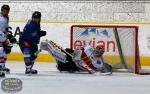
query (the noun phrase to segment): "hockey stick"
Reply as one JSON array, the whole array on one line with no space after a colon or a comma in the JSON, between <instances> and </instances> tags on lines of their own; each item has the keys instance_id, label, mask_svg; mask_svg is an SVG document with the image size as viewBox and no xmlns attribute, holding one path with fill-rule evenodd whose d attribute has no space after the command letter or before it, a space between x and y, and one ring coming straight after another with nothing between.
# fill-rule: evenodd
<instances>
[{"instance_id":1,"label":"hockey stick","mask_svg":"<svg viewBox=\"0 0 150 94\"><path fill-rule=\"evenodd\" d=\"M66 54L69 55L73 60L73 56L69 53L63 49L61 49L63 48L57 45L55 45L57 44L52 41L49 41L49 43L53 45L55 47L56 47Z\"/></svg>"}]
</instances>

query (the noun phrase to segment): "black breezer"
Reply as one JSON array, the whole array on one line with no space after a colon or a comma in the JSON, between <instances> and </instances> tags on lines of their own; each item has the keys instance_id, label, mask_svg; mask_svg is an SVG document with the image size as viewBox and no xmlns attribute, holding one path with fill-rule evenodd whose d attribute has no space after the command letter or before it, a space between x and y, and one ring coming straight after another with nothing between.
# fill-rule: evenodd
<instances>
[{"instance_id":1,"label":"black breezer","mask_svg":"<svg viewBox=\"0 0 150 94\"><path fill-rule=\"evenodd\" d=\"M70 55L66 54L67 55L66 62L67 63L63 63L59 61L57 61L57 69L60 71L67 71L71 73L76 72L74 71L79 71L79 68L78 68ZM69 48L66 48L65 51L71 54L72 56L74 52L75 51Z\"/></svg>"}]
</instances>

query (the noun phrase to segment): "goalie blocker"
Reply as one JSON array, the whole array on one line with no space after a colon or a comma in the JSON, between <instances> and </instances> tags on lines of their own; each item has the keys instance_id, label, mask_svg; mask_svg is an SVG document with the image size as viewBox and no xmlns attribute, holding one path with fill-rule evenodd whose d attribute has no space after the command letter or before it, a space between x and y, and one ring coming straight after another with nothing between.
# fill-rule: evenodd
<instances>
[{"instance_id":1,"label":"goalie blocker","mask_svg":"<svg viewBox=\"0 0 150 94\"><path fill-rule=\"evenodd\" d=\"M69 48L66 48L65 50L52 41L48 41L48 40L41 42L40 46L42 50L46 50L47 51L56 59L57 65L57 69L60 71L67 71L71 73L75 72L76 71L87 71L91 74L103 73L106 74L112 74L112 66L107 63L103 61L102 56L104 52L104 49L101 47L97 47L95 48L88 45L81 48L80 48L73 50Z\"/></svg>"}]
</instances>

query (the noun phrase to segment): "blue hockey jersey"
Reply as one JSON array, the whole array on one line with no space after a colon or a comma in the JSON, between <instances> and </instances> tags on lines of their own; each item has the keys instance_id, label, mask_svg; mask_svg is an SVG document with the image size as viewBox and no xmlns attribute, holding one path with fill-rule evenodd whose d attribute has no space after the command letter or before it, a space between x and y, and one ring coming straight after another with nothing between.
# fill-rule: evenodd
<instances>
[{"instance_id":1,"label":"blue hockey jersey","mask_svg":"<svg viewBox=\"0 0 150 94\"><path fill-rule=\"evenodd\" d=\"M20 37L20 41L27 41L31 43L32 44L38 44L40 40L40 37L38 33L41 29L40 24L33 23L30 19L24 28L22 35Z\"/></svg>"}]
</instances>

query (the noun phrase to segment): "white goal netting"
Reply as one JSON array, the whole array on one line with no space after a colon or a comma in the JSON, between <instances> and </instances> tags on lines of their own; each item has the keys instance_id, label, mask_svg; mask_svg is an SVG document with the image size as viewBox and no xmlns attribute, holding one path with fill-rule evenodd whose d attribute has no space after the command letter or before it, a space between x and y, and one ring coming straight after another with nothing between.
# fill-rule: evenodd
<instances>
[{"instance_id":1,"label":"white goal netting","mask_svg":"<svg viewBox=\"0 0 150 94\"><path fill-rule=\"evenodd\" d=\"M73 25L71 29L71 48L75 49L75 48L86 45L91 45L95 47L99 45L104 47L105 49L105 53L103 57L105 61L111 64L115 69L117 68L121 68L128 69L128 71L133 72L138 72L139 62L138 61L138 45L137 41L138 35L138 27L134 26L109 26L111 25L105 26L97 26L91 25L93 26L85 25Z\"/></svg>"}]
</instances>

